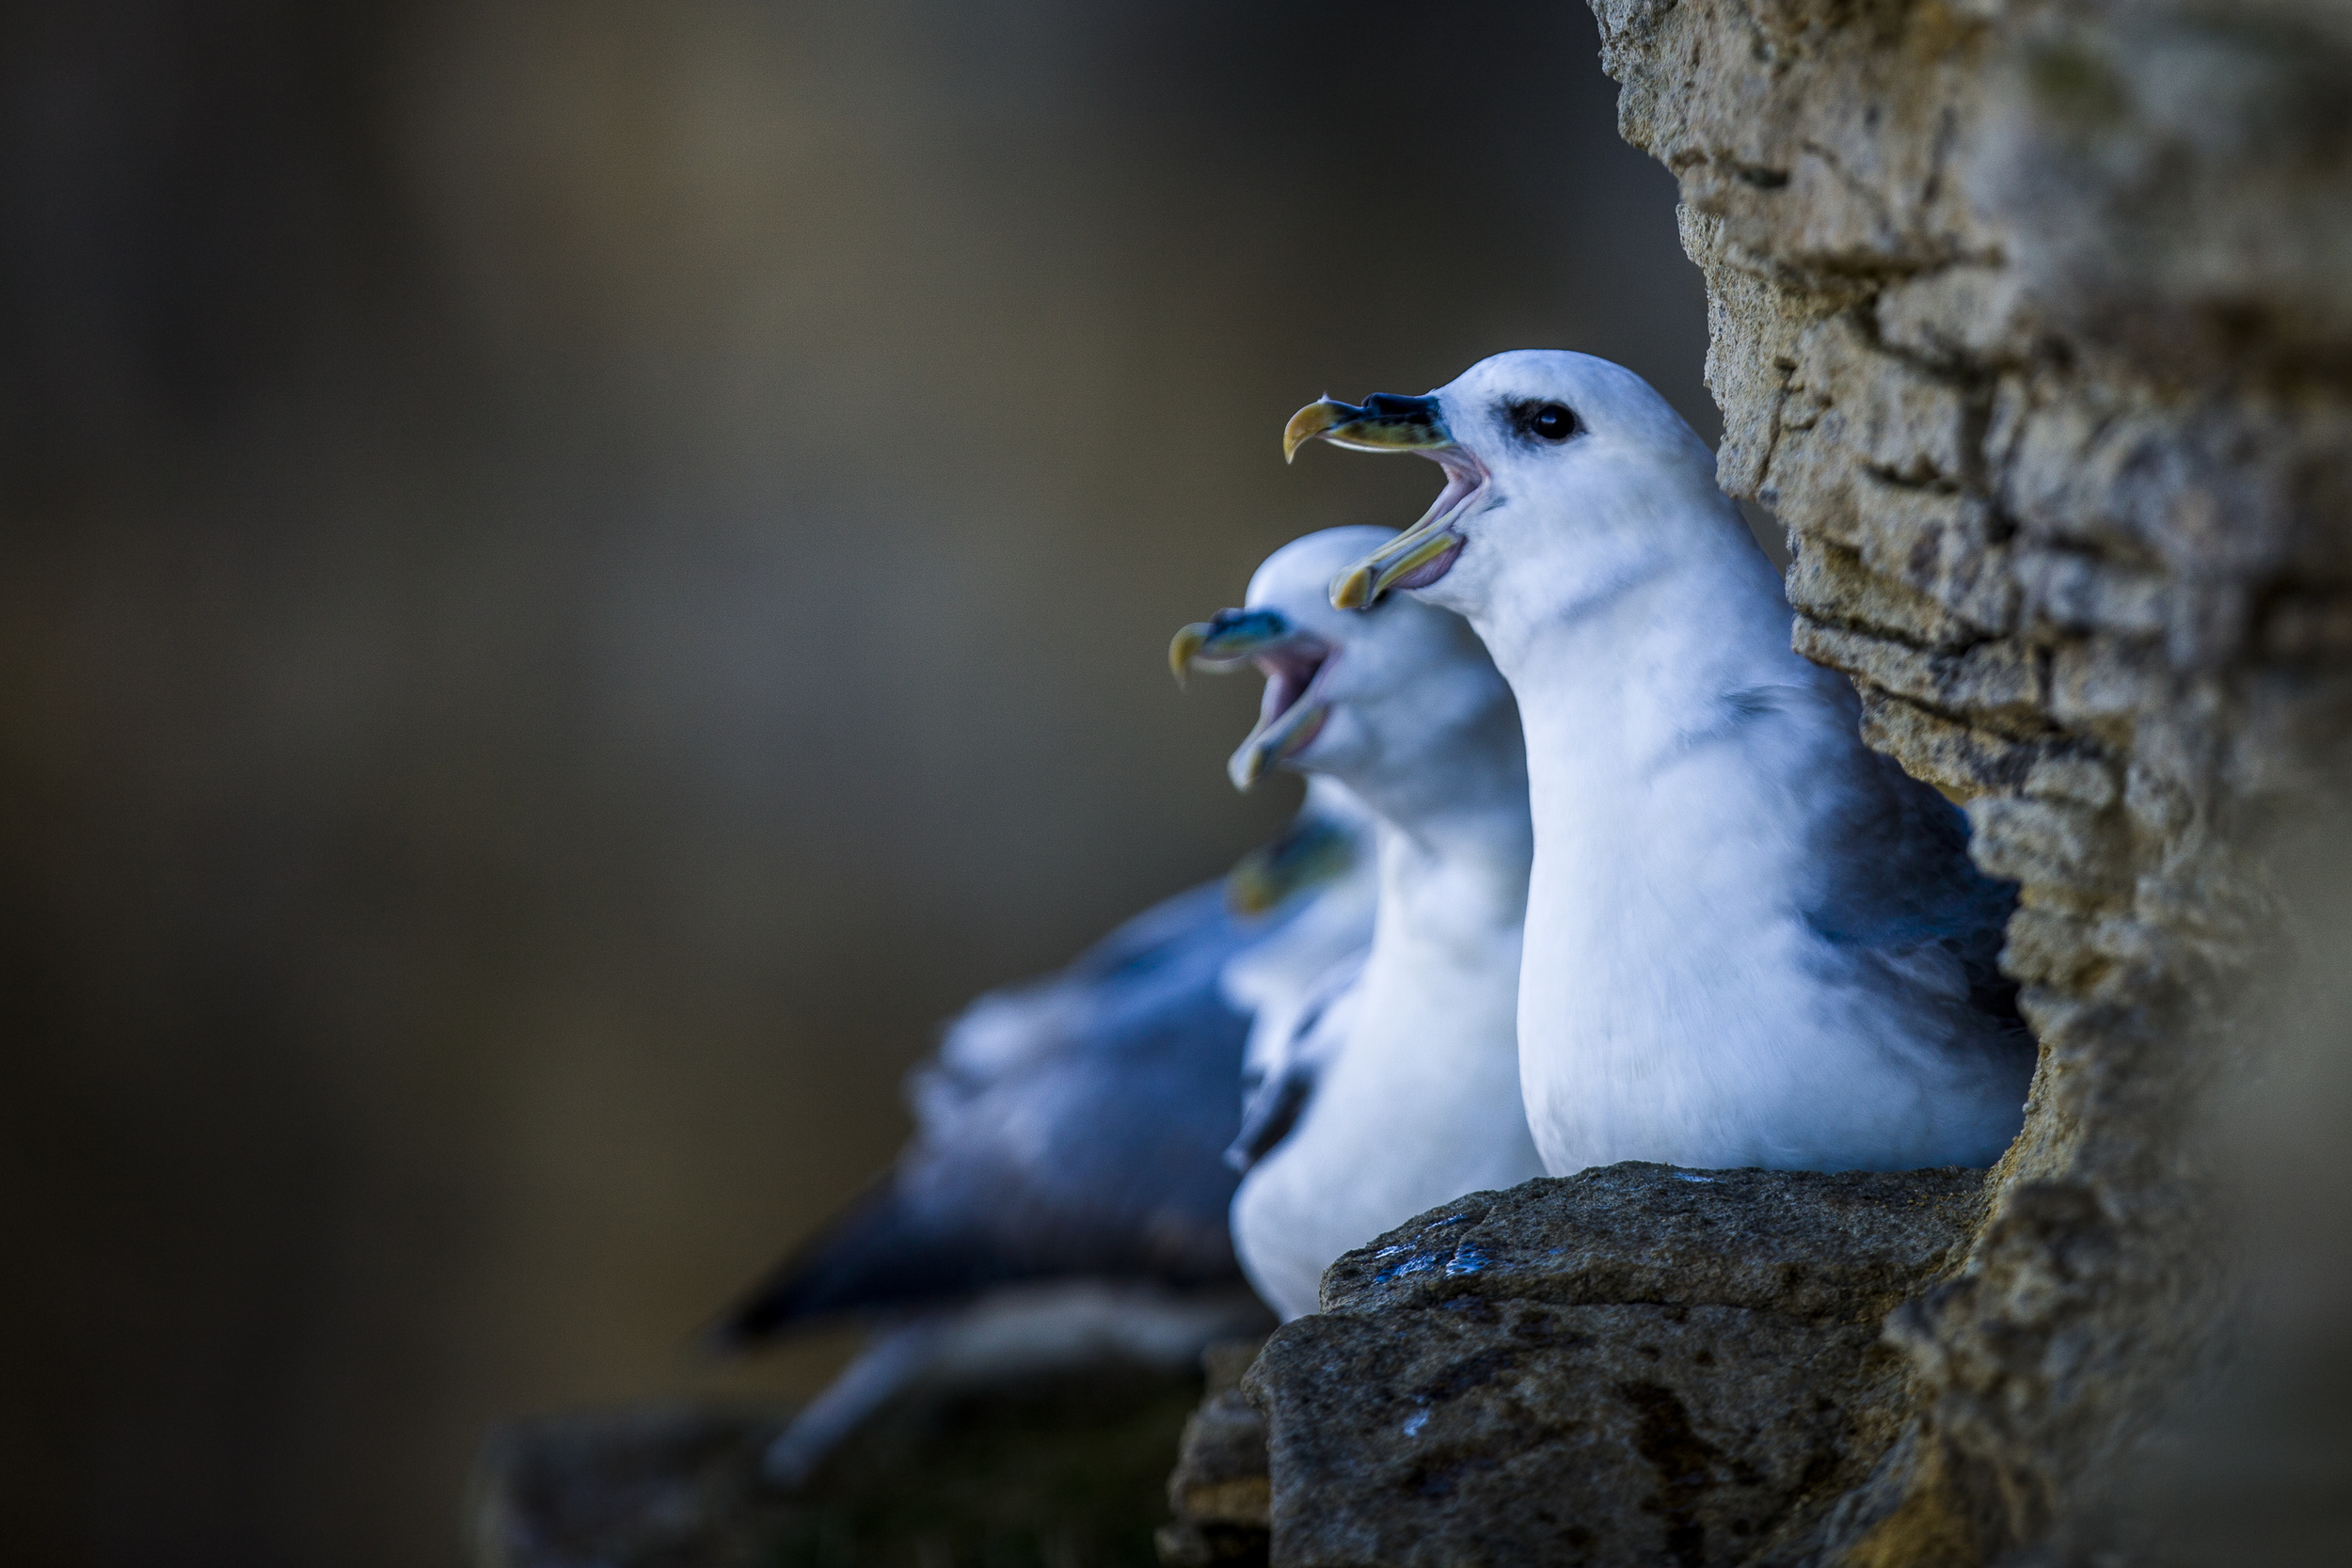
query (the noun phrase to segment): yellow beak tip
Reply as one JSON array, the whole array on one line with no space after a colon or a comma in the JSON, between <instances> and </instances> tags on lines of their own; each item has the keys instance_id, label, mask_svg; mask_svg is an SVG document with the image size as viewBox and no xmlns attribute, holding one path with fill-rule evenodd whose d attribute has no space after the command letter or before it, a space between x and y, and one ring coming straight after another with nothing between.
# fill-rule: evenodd
<instances>
[{"instance_id":1,"label":"yellow beak tip","mask_svg":"<svg viewBox=\"0 0 2352 1568\"><path fill-rule=\"evenodd\" d=\"M1168 659L1170 670L1180 689L1186 689L1191 663L1206 639L1206 626L1201 624L1193 624L1181 628L1172 639L1168 648Z\"/></svg>"},{"instance_id":2,"label":"yellow beak tip","mask_svg":"<svg viewBox=\"0 0 2352 1568\"><path fill-rule=\"evenodd\" d=\"M1307 442L1324 435L1336 427L1357 411L1347 405L1336 404L1327 396L1298 410L1286 424L1283 436L1283 447L1286 465L1295 460L1296 451Z\"/></svg>"},{"instance_id":3,"label":"yellow beak tip","mask_svg":"<svg viewBox=\"0 0 2352 1568\"><path fill-rule=\"evenodd\" d=\"M1336 610L1360 610L1372 602L1374 575L1369 566L1358 566L1335 578L1329 589L1329 601Z\"/></svg>"},{"instance_id":4,"label":"yellow beak tip","mask_svg":"<svg viewBox=\"0 0 2352 1568\"><path fill-rule=\"evenodd\" d=\"M1264 769L1265 758L1263 752L1254 745L1246 743L1245 748L1228 761L1228 778L1238 793L1249 793Z\"/></svg>"}]
</instances>

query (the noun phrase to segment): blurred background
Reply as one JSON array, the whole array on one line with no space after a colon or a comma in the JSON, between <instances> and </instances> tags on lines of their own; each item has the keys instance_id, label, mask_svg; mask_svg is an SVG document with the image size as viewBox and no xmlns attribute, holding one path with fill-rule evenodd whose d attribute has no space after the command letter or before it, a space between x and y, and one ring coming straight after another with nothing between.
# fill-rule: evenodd
<instances>
[{"instance_id":1,"label":"blurred background","mask_svg":"<svg viewBox=\"0 0 2352 1568\"><path fill-rule=\"evenodd\" d=\"M786 1399L819 1386L843 1340L714 1370L684 1349L700 1322L884 1165L906 1129L897 1079L976 990L1057 964L1128 912L1229 863L1281 819L1295 788L1234 797L1221 765L1255 708L1254 680L1171 688L1161 651L1175 626L1234 601L1263 554L1310 528L1411 519L1435 491L1426 465L1279 454L1282 420L1314 395L1421 390L1508 346L1579 346L1641 370L1711 438L1701 284L1676 244L1671 177L1621 143L1581 4L847 2L27 0L0 18L0 1194L10 1257L0 1327L7 1559L53 1565L453 1564L463 1476L485 1423L514 1414L685 1393Z\"/></svg>"}]
</instances>

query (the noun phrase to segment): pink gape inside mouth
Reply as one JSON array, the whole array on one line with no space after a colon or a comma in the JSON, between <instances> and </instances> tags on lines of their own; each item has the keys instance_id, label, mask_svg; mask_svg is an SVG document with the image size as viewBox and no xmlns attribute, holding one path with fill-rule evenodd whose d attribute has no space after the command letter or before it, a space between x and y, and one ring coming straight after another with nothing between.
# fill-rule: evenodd
<instances>
[{"instance_id":1,"label":"pink gape inside mouth","mask_svg":"<svg viewBox=\"0 0 2352 1568\"><path fill-rule=\"evenodd\" d=\"M1317 640L1300 635L1282 644L1252 656L1268 681L1262 701L1260 726L1263 730L1297 705L1329 661L1335 650Z\"/></svg>"},{"instance_id":2,"label":"pink gape inside mouth","mask_svg":"<svg viewBox=\"0 0 2352 1568\"><path fill-rule=\"evenodd\" d=\"M1468 500L1486 486L1491 477L1477 457L1461 447L1454 446L1427 451L1421 454L1438 465L1446 475L1446 482L1438 496L1415 528L1455 512Z\"/></svg>"},{"instance_id":3,"label":"pink gape inside mouth","mask_svg":"<svg viewBox=\"0 0 2352 1568\"><path fill-rule=\"evenodd\" d=\"M1492 478L1479 458L1457 445L1422 453L1440 466L1447 480L1438 498L1408 533L1434 523L1450 530L1470 518L1486 504ZM1388 586L1398 591L1423 588L1442 578L1457 560L1467 541L1457 532L1453 532L1444 552L1397 578Z\"/></svg>"}]
</instances>

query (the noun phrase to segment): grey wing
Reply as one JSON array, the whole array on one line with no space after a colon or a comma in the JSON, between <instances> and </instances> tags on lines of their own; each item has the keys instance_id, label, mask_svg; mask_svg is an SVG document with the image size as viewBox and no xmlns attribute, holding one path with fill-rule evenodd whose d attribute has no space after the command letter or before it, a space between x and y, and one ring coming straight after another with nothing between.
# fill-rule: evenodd
<instances>
[{"instance_id":1,"label":"grey wing","mask_svg":"<svg viewBox=\"0 0 2352 1568\"><path fill-rule=\"evenodd\" d=\"M1234 1098L1248 1021L1223 998L1218 976L1234 952L1263 934L1228 912L1221 887L1212 883L1168 901L1125 925L1053 979L985 998L950 1028L937 1062L914 1075L918 1132L893 1172L747 1296L712 1332L720 1344L744 1344L808 1320L961 1298L996 1285L1061 1277L1151 1278L1184 1286L1236 1276L1225 1218L1235 1179L1220 1158L1239 1125Z\"/></svg>"},{"instance_id":2,"label":"grey wing","mask_svg":"<svg viewBox=\"0 0 2352 1568\"><path fill-rule=\"evenodd\" d=\"M1963 1006L1976 1033L2002 1050L2030 1041L2016 1007L2017 985L2000 973L1997 960L2018 896L2014 885L1984 875L1968 853L1969 827L1965 815L1938 792L1905 774L1893 760L1871 752L1865 771L1818 827L1820 861L1836 869L1807 918L1830 941L1901 958L1938 958L1950 966L1964 992Z\"/></svg>"}]
</instances>

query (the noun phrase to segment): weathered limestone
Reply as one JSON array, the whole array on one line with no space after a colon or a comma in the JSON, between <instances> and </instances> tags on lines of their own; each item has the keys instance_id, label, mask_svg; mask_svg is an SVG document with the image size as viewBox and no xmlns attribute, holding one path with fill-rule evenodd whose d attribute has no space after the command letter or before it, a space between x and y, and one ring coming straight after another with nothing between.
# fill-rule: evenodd
<instances>
[{"instance_id":1,"label":"weathered limestone","mask_svg":"<svg viewBox=\"0 0 2352 1568\"><path fill-rule=\"evenodd\" d=\"M1869 741L1969 804L1979 863L2024 886L2006 958L2045 1046L2030 1115L1963 1275L1897 1315L1895 1335L1921 1377L1915 1495L1859 1560L1975 1560L2036 1541L2065 1556L2069 1506L2119 1461L2210 1323L2218 1288L2197 1224L2205 1175L2182 1156L2265 895L2239 846L2250 820L2341 768L2352 595L2352 32L2337 6L1688 0L1684 5L1601 2L1608 69L1625 84L1621 129L1681 176L1687 243L1713 296L1711 380L1728 424L1721 478L1789 525L1800 648L1856 676Z\"/></svg>"},{"instance_id":2,"label":"weathered limestone","mask_svg":"<svg viewBox=\"0 0 2352 1568\"><path fill-rule=\"evenodd\" d=\"M2252 819L2341 769L2352 656L2352 37L2341 7L1791 0L1599 1L1608 69L1624 83L1621 129L1681 177L1687 242L1713 297L1710 381L1726 416L1722 482L1772 507L1790 530L1797 646L1862 686L1867 739L1969 805L1979 863L2024 887L2005 958L2045 1048L2026 1132L1997 1174L1991 1213L1962 1275L1897 1315L1894 1336L1920 1374L1913 1497L1855 1561L1979 1560L2033 1542L2062 1557L2075 1550L2068 1513L2115 1467L2206 1335L2220 1295L2200 1227L2205 1176L2182 1151L2212 1071L2264 892L2239 846Z\"/></svg>"},{"instance_id":3,"label":"weathered limestone","mask_svg":"<svg viewBox=\"0 0 2352 1568\"><path fill-rule=\"evenodd\" d=\"M1876 1308L1817 1319L1738 1291L1778 1240L1749 1235L1716 1266L1698 1248L1650 1273L1639 1225L1581 1250L1577 1215L1530 1188L1466 1202L1463 1235L1507 1232L1505 1270L1401 1232L1382 1244L1437 1260L1408 1279L1357 1253L1327 1281L1327 1315L1284 1329L1245 1383L1272 1423L1274 1562L1813 1562L1866 1567L2087 1562L2118 1549L2149 1509L2116 1502L2232 1301L2216 1187L2205 1108L2265 1044L2237 1026L2272 905L2254 827L2352 779L2352 7L2305 0L1595 0L1626 135L1679 177L1686 245L1710 290L1709 384L1725 416L1720 481L1788 525L1796 647L1856 679L1867 740L1968 807L1979 863L2023 888L2004 958L2043 1048L2024 1132L1993 1175L1950 1269L1867 1331ZM1672 1386L1699 1451L1666 1442L1647 1385ZM1663 1453L1704 1488L1643 1467L1645 1444ZM1867 1415L1810 1427L1806 1398ZM1738 1376L1715 1385L1697 1375L1702 1345Z\"/></svg>"}]
</instances>

